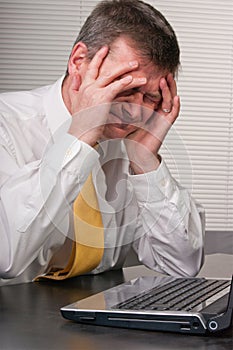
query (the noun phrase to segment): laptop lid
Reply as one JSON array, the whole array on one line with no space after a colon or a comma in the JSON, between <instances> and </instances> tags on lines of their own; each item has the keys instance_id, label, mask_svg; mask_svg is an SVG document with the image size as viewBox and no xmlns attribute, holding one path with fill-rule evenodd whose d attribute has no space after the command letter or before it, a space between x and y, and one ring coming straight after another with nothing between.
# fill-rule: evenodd
<instances>
[{"instance_id":1,"label":"laptop lid","mask_svg":"<svg viewBox=\"0 0 233 350\"><path fill-rule=\"evenodd\" d=\"M99 325L151 330L167 331L196 334L214 333L226 329L230 326L232 321L233 293L232 281L225 279L185 278L164 277L156 276L143 276L135 279L61 308L62 315L67 319L78 322ZM142 303L144 295L151 297L152 292L156 295L157 301L156 306L152 303L145 307L138 306L137 300ZM168 298L173 292L177 293L172 298L173 301L168 303ZM203 297L203 288L206 288L207 297ZM179 296L187 292L188 295L184 294L178 303ZM191 287L187 286L191 282ZM199 292L199 286L202 292Z\"/></svg>"}]
</instances>

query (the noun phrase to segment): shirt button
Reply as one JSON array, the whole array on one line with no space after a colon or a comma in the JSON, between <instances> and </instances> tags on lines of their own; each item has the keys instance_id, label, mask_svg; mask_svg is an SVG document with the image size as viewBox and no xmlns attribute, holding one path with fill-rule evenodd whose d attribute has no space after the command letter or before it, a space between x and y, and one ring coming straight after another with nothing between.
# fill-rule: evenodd
<instances>
[{"instance_id":1,"label":"shirt button","mask_svg":"<svg viewBox=\"0 0 233 350\"><path fill-rule=\"evenodd\" d=\"M166 180L164 179L160 181L160 185L163 187L167 186L166 185Z\"/></svg>"},{"instance_id":2,"label":"shirt button","mask_svg":"<svg viewBox=\"0 0 233 350\"><path fill-rule=\"evenodd\" d=\"M66 152L65 156L67 157L71 157L72 155L72 150L69 148Z\"/></svg>"}]
</instances>

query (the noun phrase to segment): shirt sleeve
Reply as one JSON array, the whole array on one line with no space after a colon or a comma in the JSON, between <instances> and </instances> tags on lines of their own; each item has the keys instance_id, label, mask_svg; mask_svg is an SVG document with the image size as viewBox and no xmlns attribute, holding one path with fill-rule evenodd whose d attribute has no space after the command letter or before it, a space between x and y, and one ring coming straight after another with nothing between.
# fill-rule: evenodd
<instances>
[{"instance_id":1,"label":"shirt sleeve","mask_svg":"<svg viewBox=\"0 0 233 350\"><path fill-rule=\"evenodd\" d=\"M91 147L68 134L66 134L57 141L49 146L42 159L27 164L19 167L12 152L13 146L6 142L5 138L0 138L0 154L1 160L0 183L0 214L1 230L0 237L1 241L0 248L0 277L5 278L11 278L17 276L29 266L39 254L41 259L47 261L47 258L42 254L47 254L43 248L48 240L53 240L54 244L49 243L48 247L60 245L65 241L69 224L68 215L71 206L85 181L99 157L98 153Z\"/></svg>"},{"instance_id":2,"label":"shirt sleeve","mask_svg":"<svg viewBox=\"0 0 233 350\"><path fill-rule=\"evenodd\" d=\"M188 190L179 185L176 180L172 177L163 159L159 168L155 171L149 173L138 175L130 175L129 178L133 186L140 210L138 230L137 237L139 237L134 243L134 248L140 261L150 268L162 273L178 276L192 276L198 273L203 263L203 247L205 224L205 216L204 209L193 199Z\"/></svg>"}]
</instances>

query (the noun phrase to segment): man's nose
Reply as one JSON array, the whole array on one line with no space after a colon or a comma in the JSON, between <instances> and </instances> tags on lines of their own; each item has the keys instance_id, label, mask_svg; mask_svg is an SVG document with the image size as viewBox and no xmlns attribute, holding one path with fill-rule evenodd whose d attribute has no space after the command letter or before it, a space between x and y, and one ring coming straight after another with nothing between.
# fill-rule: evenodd
<instances>
[{"instance_id":1,"label":"man's nose","mask_svg":"<svg viewBox=\"0 0 233 350\"><path fill-rule=\"evenodd\" d=\"M135 121L133 122L140 121L141 121L145 119L147 120L151 115L152 111L150 106L145 102L144 95L142 92L138 91L131 96L130 103L130 108L131 120Z\"/></svg>"},{"instance_id":2,"label":"man's nose","mask_svg":"<svg viewBox=\"0 0 233 350\"><path fill-rule=\"evenodd\" d=\"M134 93L133 96L133 101L135 104L142 105L144 101L144 94L142 92L138 91Z\"/></svg>"},{"instance_id":3,"label":"man's nose","mask_svg":"<svg viewBox=\"0 0 233 350\"><path fill-rule=\"evenodd\" d=\"M124 116L124 120L127 122L135 122L133 123L140 122L142 119L142 108L141 103L139 103L132 99L130 99L130 101L124 103L122 107Z\"/></svg>"},{"instance_id":4,"label":"man's nose","mask_svg":"<svg viewBox=\"0 0 233 350\"><path fill-rule=\"evenodd\" d=\"M134 92L136 93L132 94L128 100L126 110L128 114L129 119L132 121L137 122L141 121L142 117L143 96L144 95L140 92Z\"/></svg>"}]
</instances>

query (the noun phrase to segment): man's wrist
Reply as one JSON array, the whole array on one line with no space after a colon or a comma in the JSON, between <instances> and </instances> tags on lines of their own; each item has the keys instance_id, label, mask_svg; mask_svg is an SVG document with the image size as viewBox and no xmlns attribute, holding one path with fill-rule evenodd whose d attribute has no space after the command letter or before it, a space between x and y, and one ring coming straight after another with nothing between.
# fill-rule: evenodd
<instances>
[{"instance_id":1,"label":"man's wrist","mask_svg":"<svg viewBox=\"0 0 233 350\"><path fill-rule=\"evenodd\" d=\"M143 162L139 163L139 162L136 163L131 161L130 164L130 174L133 175L138 175L146 173L157 170L161 163L161 159L160 155L156 155L158 156L153 157L152 161L144 163Z\"/></svg>"}]
</instances>

